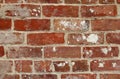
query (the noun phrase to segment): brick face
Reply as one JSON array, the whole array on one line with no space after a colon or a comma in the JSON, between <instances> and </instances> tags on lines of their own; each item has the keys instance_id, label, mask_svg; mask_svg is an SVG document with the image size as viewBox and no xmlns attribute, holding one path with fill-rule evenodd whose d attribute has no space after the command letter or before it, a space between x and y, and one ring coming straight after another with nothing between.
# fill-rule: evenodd
<instances>
[{"instance_id":1,"label":"brick face","mask_svg":"<svg viewBox=\"0 0 120 79\"><path fill-rule=\"evenodd\" d=\"M0 0L0 79L120 79L120 73L119 75L120 67L120 0Z\"/></svg>"}]
</instances>

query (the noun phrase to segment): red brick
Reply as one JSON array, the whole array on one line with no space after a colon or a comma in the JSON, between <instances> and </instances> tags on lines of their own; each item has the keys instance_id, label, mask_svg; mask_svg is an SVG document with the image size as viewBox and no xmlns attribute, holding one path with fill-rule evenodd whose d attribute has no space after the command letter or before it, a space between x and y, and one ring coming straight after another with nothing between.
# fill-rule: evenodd
<instances>
[{"instance_id":1,"label":"red brick","mask_svg":"<svg viewBox=\"0 0 120 79\"><path fill-rule=\"evenodd\" d=\"M41 45L54 44L60 44L64 43L64 34L62 33L34 33L32 34L28 34L27 37L27 43L30 45Z\"/></svg>"},{"instance_id":2,"label":"red brick","mask_svg":"<svg viewBox=\"0 0 120 79\"><path fill-rule=\"evenodd\" d=\"M7 53L7 58L24 58L22 57L27 58L41 58L42 57L42 53L41 49L43 48L37 47L15 47L9 46L11 47L7 47L6 53L7 51L6 55Z\"/></svg>"},{"instance_id":3,"label":"red brick","mask_svg":"<svg viewBox=\"0 0 120 79\"><path fill-rule=\"evenodd\" d=\"M62 76L61 74L61 79L96 79L96 75L94 74L63 74Z\"/></svg>"},{"instance_id":4,"label":"red brick","mask_svg":"<svg viewBox=\"0 0 120 79\"><path fill-rule=\"evenodd\" d=\"M107 34L106 35L106 39L107 43L114 44L120 44L120 33L109 33Z\"/></svg>"},{"instance_id":5,"label":"red brick","mask_svg":"<svg viewBox=\"0 0 120 79\"><path fill-rule=\"evenodd\" d=\"M4 47L2 46L0 46L0 57L4 56Z\"/></svg>"},{"instance_id":6,"label":"red brick","mask_svg":"<svg viewBox=\"0 0 120 79\"><path fill-rule=\"evenodd\" d=\"M101 74L100 77L102 79L120 79L120 74Z\"/></svg>"},{"instance_id":7,"label":"red brick","mask_svg":"<svg viewBox=\"0 0 120 79\"><path fill-rule=\"evenodd\" d=\"M0 70L1 76L4 72L5 74L8 73L12 73L13 71L12 70L13 66L13 62L11 61L4 60L0 60Z\"/></svg>"},{"instance_id":8,"label":"red brick","mask_svg":"<svg viewBox=\"0 0 120 79\"><path fill-rule=\"evenodd\" d=\"M19 5L5 5L1 8L5 10L6 17L7 16L9 16L16 17L14 16L22 18L31 17L40 17L41 13L41 8L40 7L42 6L38 5L26 4L23 4Z\"/></svg>"},{"instance_id":9,"label":"red brick","mask_svg":"<svg viewBox=\"0 0 120 79\"><path fill-rule=\"evenodd\" d=\"M98 6L81 6L81 10L80 13L81 11L81 16L84 17L98 17L111 16L116 16L117 14L117 7L114 5L100 5Z\"/></svg>"},{"instance_id":10,"label":"red brick","mask_svg":"<svg viewBox=\"0 0 120 79\"><path fill-rule=\"evenodd\" d=\"M9 19L0 19L0 30L7 30L11 29L12 23L11 25L11 20Z\"/></svg>"},{"instance_id":11,"label":"red brick","mask_svg":"<svg viewBox=\"0 0 120 79\"><path fill-rule=\"evenodd\" d=\"M118 47L115 47L111 46L113 47L107 46L102 46L98 47L84 47L83 50L83 57L88 58L95 58L102 57L100 58L106 57L104 58L113 57L118 57L119 51Z\"/></svg>"},{"instance_id":12,"label":"red brick","mask_svg":"<svg viewBox=\"0 0 120 79\"><path fill-rule=\"evenodd\" d=\"M0 3L3 3L3 0L0 0Z\"/></svg>"},{"instance_id":13,"label":"red brick","mask_svg":"<svg viewBox=\"0 0 120 79\"><path fill-rule=\"evenodd\" d=\"M5 0L5 3L22 3L22 0Z\"/></svg>"},{"instance_id":14,"label":"red brick","mask_svg":"<svg viewBox=\"0 0 120 79\"><path fill-rule=\"evenodd\" d=\"M120 0L117 0L118 3L120 3Z\"/></svg>"},{"instance_id":15,"label":"red brick","mask_svg":"<svg viewBox=\"0 0 120 79\"><path fill-rule=\"evenodd\" d=\"M28 73L32 72L32 66L31 68L32 64L32 61L30 60L16 60L15 63L15 70L18 72L24 72Z\"/></svg>"},{"instance_id":16,"label":"red brick","mask_svg":"<svg viewBox=\"0 0 120 79\"><path fill-rule=\"evenodd\" d=\"M43 8L43 15L47 17L78 17L78 13L79 7L77 6L45 6L41 7Z\"/></svg>"},{"instance_id":17,"label":"red brick","mask_svg":"<svg viewBox=\"0 0 120 79\"><path fill-rule=\"evenodd\" d=\"M22 74L22 79L30 79L28 78L35 79L57 79L57 75L53 74L49 74L37 75L33 74L29 75L25 74L23 76Z\"/></svg>"},{"instance_id":18,"label":"red brick","mask_svg":"<svg viewBox=\"0 0 120 79\"><path fill-rule=\"evenodd\" d=\"M50 28L50 20L46 19L29 19L25 20L15 20L14 23L15 27L14 30L23 31L30 31L43 30L49 30Z\"/></svg>"},{"instance_id":19,"label":"red brick","mask_svg":"<svg viewBox=\"0 0 120 79\"><path fill-rule=\"evenodd\" d=\"M66 72L70 71L70 69L69 62L65 61L55 61L53 62L54 66L56 72Z\"/></svg>"},{"instance_id":20,"label":"red brick","mask_svg":"<svg viewBox=\"0 0 120 79\"><path fill-rule=\"evenodd\" d=\"M0 38L1 36L0 40L0 44L22 44L24 41L24 35L22 33L12 32L2 33L4 32L0 33Z\"/></svg>"},{"instance_id":21,"label":"red brick","mask_svg":"<svg viewBox=\"0 0 120 79\"><path fill-rule=\"evenodd\" d=\"M120 60L94 60L92 61L91 62L91 70L94 71L119 71L120 69Z\"/></svg>"},{"instance_id":22,"label":"red brick","mask_svg":"<svg viewBox=\"0 0 120 79\"><path fill-rule=\"evenodd\" d=\"M87 20L73 19L55 19L54 22L54 27L55 31L87 31L89 28L89 21Z\"/></svg>"},{"instance_id":23,"label":"red brick","mask_svg":"<svg viewBox=\"0 0 120 79\"><path fill-rule=\"evenodd\" d=\"M81 3L84 4L96 4L98 0L81 0Z\"/></svg>"},{"instance_id":24,"label":"red brick","mask_svg":"<svg viewBox=\"0 0 120 79\"><path fill-rule=\"evenodd\" d=\"M65 3L68 4L79 4L80 2L80 0L65 0Z\"/></svg>"},{"instance_id":25,"label":"red brick","mask_svg":"<svg viewBox=\"0 0 120 79\"><path fill-rule=\"evenodd\" d=\"M72 61L72 68L73 72L81 72L88 71L88 64L86 60L76 60Z\"/></svg>"},{"instance_id":26,"label":"red brick","mask_svg":"<svg viewBox=\"0 0 120 79\"><path fill-rule=\"evenodd\" d=\"M26 0L26 2L31 3L61 3L61 0Z\"/></svg>"},{"instance_id":27,"label":"red brick","mask_svg":"<svg viewBox=\"0 0 120 79\"><path fill-rule=\"evenodd\" d=\"M39 61L35 61L34 63L35 71L38 72L51 72L52 70L51 66L52 68L52 62L48 60L42 61L43 60Z\"/></svg>"},{"instance_id":28,"label":"red brick","mask_svg":"<svg viewBox=\"0 0 120 79\"><path fill-rule=\"evenodd\" d=\"M6 74L8 75L4 75L2 79L20 79L20 76L18 75L12 74L14 75L10 75ZM1 77L0 76L0 78L1 78Z\"/></svg>"},{"instance_id":29,"label":"red brick","mask_svg":"<svg viewBox=\"0 0 120 79\"><path fill-rule=\"evenodd\" d=\"M102 4L110 4L116 2L113 0L100 0L98 1Z\"/></svg>"},{"instance_id":30,"label":"red brick","mask_svg":"<svg viewBox=\"0 0 120 79\"><path fill-rule=\"evenodd\" d=\"M119 23L120 23L120 19L103 19L101 20L92 20L91 24L92 26L92 30L95 31L113 31L120 30Z\"/></svg>"},{"instance_id":31,"label":"red brick","mask_svg":"<svg viewBox=\"0 0 120 79\"><path fill-rule=\"evenodd\" d=\"M86 44L84 45L93 44L103 44L104 42L104 34L102 33L93 33L79 34L72 33L68 35L68 42L67 43L71 45L83 45Z\"/></svg>"},{"instance_id":32,"label":"red brick","mask_svg":"<svg viewBox=\"0 0 120 79\"><path fill-rule=\"evenodd\" d=\"M45 58L80 58L81 56L81 48L79 47L66 47L62 46L64 47L60 46L62 47L45 47L44 52Z\"/></svg>"}]
</instances>

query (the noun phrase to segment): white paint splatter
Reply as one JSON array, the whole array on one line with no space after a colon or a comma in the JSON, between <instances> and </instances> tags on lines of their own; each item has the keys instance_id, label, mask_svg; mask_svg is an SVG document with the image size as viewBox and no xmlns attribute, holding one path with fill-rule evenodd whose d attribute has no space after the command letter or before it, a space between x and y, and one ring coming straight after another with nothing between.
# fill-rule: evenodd
<instances>
[{"instance_id":1,"label":"white paint splatter","mask_svg":"<svg viewBox=\"0 0 120 79\"><path fill-rule=\"evenodd\" d=\"M104 67L104 63L100 62L98 67Z\"/></svg>"},{"instance_id":2,"label":"white paint splatter","mask_svg":"<svg viewBox=\"0 0 120 79\"><path fill-rule=\"evenodd\" d=\"M92 13L96 12L94 10L90 8L89 11Z\"/></svg>"},{"instance_id":3,"label":"white paint splatter","mask_svg":"<svg viewBox=\"0 0 120 79\"><path fill-rule=\"evenodd\" d=\"M98 35L96 34L90 34L87 38L87 42L96 43L97 43L98 39Z\"/></svg>"},{"instance_id":4,"label":"white paint splatter","mask_svg":"<svg viewBox=\"0 0 120 79\"><path fill-rule=\"evenodd\" d=\"M80 22L82 30L88 30L88 26L89 28L88 23L88 22L84 20L85 21L82 21Z\"/></svg>"},{"instance_id":5,"label":"white paint splatter","mask_svg":"<svg viewBox=\"0 0 120 79\"><path fill-rule=\"evenodd\" d=\"M60 63L56 65L60 67L62 66L65 66L67 64L65 63Z\"/></svg>"},{"instance_id":6,"label":"white paint splatter","mask_svg":"<svg viewBox=\"0 0 120 79\"><path fill-rule=\"evenodd\" d=\"M116 63L112 63L112 66L115 67L116 67L117 64Z\"/></svg>"},{"instance_id":7,"label":"white paint splatter","mask_svg":"<svg viewBox=\"0 0 120 79\"><path fill-rule=\"evenodd\" d=\"M70 63L73 65L75 65L75 62Z\"/></svg>"},{"instance_id":8,"label":"white paint splatter","mask_svg":"<svg viewBox=\"0 0 120 79\"><path fill-rule=\"evenodd\" d=\"M108 48L102 48L101 51L106 55L113 49L110 47Z\"/></svg>"},{"instance_id":9,"label":"white paint splatter","mask_svg":"<svg viewBox=\"0 0 120 79\"><path fill-rule=\"evenodd\" d=\"M53 52L56 52L56 47L53 47Z\"/></svg>"}]
</instances>

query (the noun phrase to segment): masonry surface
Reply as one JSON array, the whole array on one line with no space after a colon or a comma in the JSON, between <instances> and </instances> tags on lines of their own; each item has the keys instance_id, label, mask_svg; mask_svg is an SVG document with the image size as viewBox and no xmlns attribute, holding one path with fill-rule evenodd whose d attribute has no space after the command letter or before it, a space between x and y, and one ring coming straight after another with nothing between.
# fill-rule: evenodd
<instances>
[{"instance_id":1,"label":"masonry surface","mask_svg":"<svg viewBox=\"0 0 120 79\"><path fill-rule=\"evenodd\" d=\"M0 0L0 79L120 79L120 0Z\"/></svg>"}]
</instances>

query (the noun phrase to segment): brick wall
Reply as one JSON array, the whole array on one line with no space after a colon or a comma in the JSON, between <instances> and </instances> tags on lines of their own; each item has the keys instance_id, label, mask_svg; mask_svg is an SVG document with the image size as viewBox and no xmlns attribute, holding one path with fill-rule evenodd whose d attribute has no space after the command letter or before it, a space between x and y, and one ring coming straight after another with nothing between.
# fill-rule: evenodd
<instances>
[{"instance_id":1,"label":"brick wall","mask_svg":"<svg viewBox=\"0 0 120 79\"><path fill-rule=\"evenodd\" d=\"M0 79L120 79L120 0L0 0Z\"/></svg>"}]
</instances>

